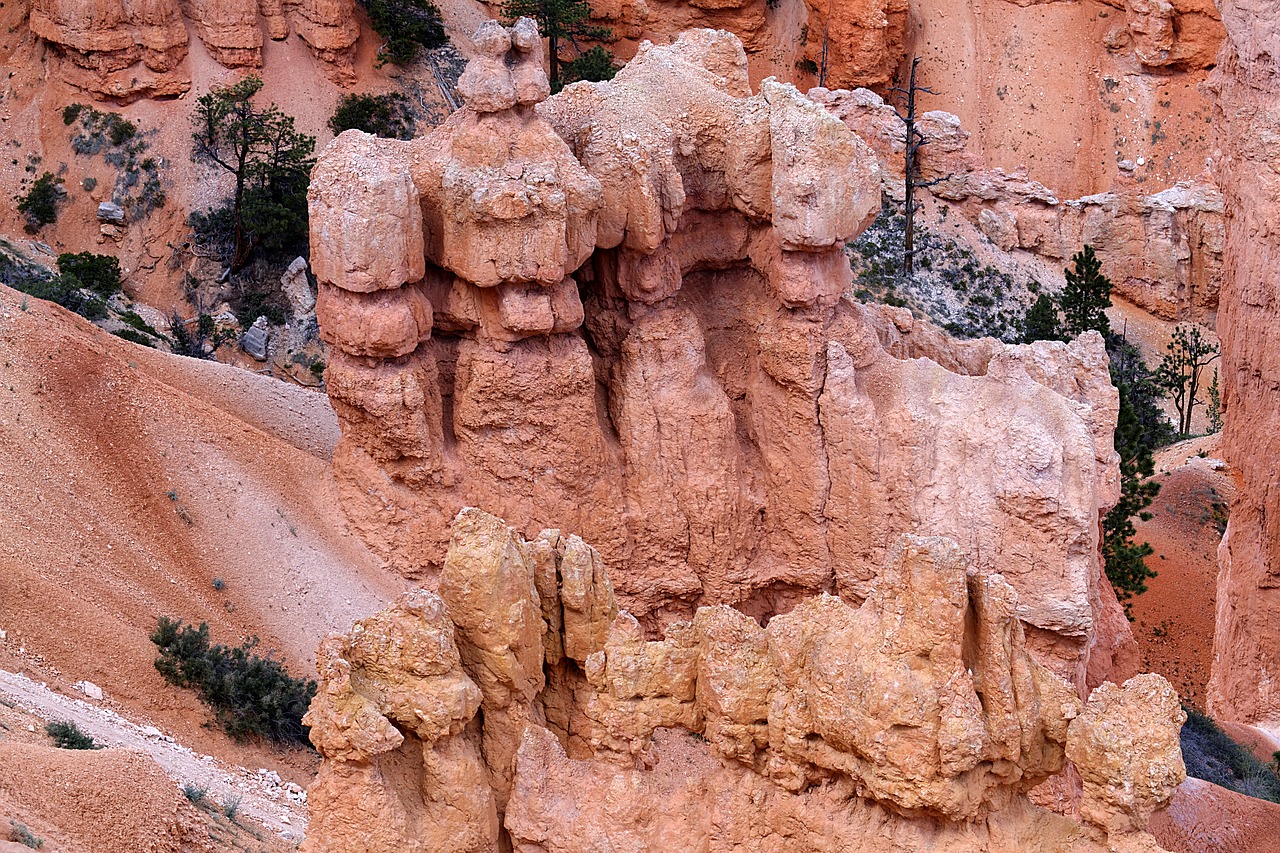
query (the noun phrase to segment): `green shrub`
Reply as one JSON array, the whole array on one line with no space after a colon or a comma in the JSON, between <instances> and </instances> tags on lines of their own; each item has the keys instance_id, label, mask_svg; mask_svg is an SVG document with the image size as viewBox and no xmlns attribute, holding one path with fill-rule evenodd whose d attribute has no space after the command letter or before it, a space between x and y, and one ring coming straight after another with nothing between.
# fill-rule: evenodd
<instances>
[{"instance_id":1,"label":"green shrub","mask_svg":"<svg viewBox=\"0 0 1280 853\"><path fill-rule=\"evenodd\" d=\"M230 735L239 738L255 735L284 744L307 745L308 728L302 724L302 718L317 690L316 681L291 677L282 665L269 656L264 658L252 653L259 641L255 636L238 647L211 644L207 622L197 628L162 616L150 638L161 650L155 662L156 669L172 684L197 690L202 700L212 708L219 722Z\"/></svg>"},{"instance_id":2,"label":"green shrub","mask_svg":"<svg viewBox=\"0 0 1280 853\"><path fill-rule=\"evenodd\" d=\"M242 329L248 329L259 316L265 316L271 325L282 325L288 321L288 312L285 299L279 287L268 282L248 284L239 298L233 301L232 308Z\"/></svg>"},{"instance_id":3,"label":"green shrub","mask_svg":"<svg viewBox=\"0 0 1280 853\"><path fill-rule=\"evenodd\" d=\"M328 124L335 135L349 129L355 129L381 137L409 140L413 137L414 119L408 108L408 99L401 93L388 93L379 95L350 94L343 96Z\"/></svg>"},{"instance_id":4,"label":"green shrub","mask_svg":"<svg viewBox=\"0 0 1280 853\"><path fill-rule=\"evenodd\" d=\"M18 821L10 820L11 829L7 840L22 844L33 849L42 849L44 845L44 840L35 836L24 823Z\"/></svg>"},{"instance_id":5,"label":"green shrub","mask_svg":"<svg viewBox=\"0 0 1280 853\"><path fill-rule=\"evenodd\" d=\"M65 125L69 126L73 124L85 108L84 104L74 103L66 106L61 114Z\"/></svg>"},{"instance_id":6,"label":"green shrub","mask_svg":"<svg viewBox=\"0 0 1280 853\"><path fill-rule=\"evenodd\" d=\"M414 60L420 48L432 49L443 46L448 40L437 7L429 0L359 0L367 8L372 28L386 40L379 52L380 61L404 64Z\"/></svg>"},{"instance_id":7,"label":"green shrub","mask_svg":"<svg viewBox=\"0 0 1280 853\"><path fill-rule=\"evenodd\" d=\"M224 800L222 807L223 814L229 820L234 822L238 813L242 800L241 796L228 794Z\"/></svg>"},{"instance_id":8,"label":"green shrub","mask_svg":"<svg viewBox=\"0 0 1280 853\"><path fill-rule=\"evenodd\" d=\"M70 286L87 288L103 296L109 296L121 290L121 273L118 260L112 256L82 252L80 253L64 253L58 256L57 262L60 274Z\"/></svg>"},{"instance_id":9,"label":"green shrub","mask_svg":"<svg viewBox=\"0 0 1280 853\"><path fill-rule=\"evenodd\" d=\"M133 138L137 132L136 126L131 122L115 113L110 113L107 128L107 135L112 145L120 146Z\"/></svg>"},{"instance_id":10,"label":"green shrub","mask_svg":"<svg viewBox=\"0 0 1280 853\"><path fill-rule=\"evenodd\" d=\"M46 733L54 742L56 746L63 749L80 750L94 750L99 748L91 737L78 728L74 722L68 721L55 721L46 725Z\"/></svg>"},{"instance_id":11,"label":"green shrub","mask_svg":"<svg viewBox=\"0 0 1280 853\"><path fill-rule=\"evenodd\" d=\"M1184 704L1187 717L1180 738L1187 774L1249 796L1280 803L1280 779L1272 767L1258 759L1246 748L1233 740L1209 717Z\"/></svg>"},{"instance_id":12,"label":"green shrub","mask_svg":"<svg viewBox=\"0 0 1280 853\"><path fill-rule=\"evenodd\" d=\"M58 205L67 195L61 185L63 180L49 172L45 173L35 180L26 194L17 196L18 210L26 217L30 230L34 231L46 225L56 222L58 213Z\"/></svg>"},{"instance_id":13,"label":"green shrub","mask_svg":"<svg viewBox=\"0 0 1280 853\"><path fill-rule=\"evenodd\" d=\"M185 783L182 788L183 795L194 805L201 806L206 802L207 788L192 783Z\"/></svg>"},{"instance_id":14,"label":"green shrub","mask_svg":"<svg viewBox=\"0 0 1280 853\"><path fill-rule=\"evenodd\" d=\"M112 334L125 340L144 346L155 348L155 340L132 328L116 329Z\"/></svg>"}]
</instances>

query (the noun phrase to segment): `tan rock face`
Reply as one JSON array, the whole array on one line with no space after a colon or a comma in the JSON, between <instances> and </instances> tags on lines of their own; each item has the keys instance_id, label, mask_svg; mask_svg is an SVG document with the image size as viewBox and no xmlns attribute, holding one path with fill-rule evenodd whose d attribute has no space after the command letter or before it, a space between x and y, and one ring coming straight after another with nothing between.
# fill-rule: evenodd
<instances>
[{"instance_id":1,"label":"tan rock face","mask_svg":"<svg viewBox=\"0 0 1280 853\"><path fill-rule=\"evenodd\" d=\"M1270 165L1275 159L1274 133L1280 126L1280 68L1276 64L1280 34L1276 4L1225 2L1222 15L1228 34L1213 81L1215 137L1222 151L1214 166L1232 216L1227 221L1224 281L1218 327L1222 343L1222 381L1228 415L1222 452L1238 471L1239 490L1219 553L1220 568L1213 668L1208 691L1209 709L1215 716L1272 727L1280 724L1280 627L1273 615L1280 602L1280 491L1276 484L1276 460L1280 458L1280 412L1277 407L1276 377L1280 374L1280 294L1275 275L1276 234L1271 222L1280 205L1280 183Z\"/></svg>"},{"instance_id":2,"label":"tan rock face","mask_svg":"<svg viewBox=\"0 0 1280 853\"><path fill-rule=\"evenodd\" d=\"M312 822L303 850L566 851L689 849L748 851L775 849L767 839L781 834L789 851L861 850L870 843L892 850L1138 852L1159 850L1144 828L1147 816L1168 802L1184 775L1177 744L1182 712L1168 683L1154 674L1098 689L1083 708L1071 686L1032 659L1018 616L1018 594L1001 575L974 571L949 539L903 536L860 608L824 593L763 626L729 606L701 607L691 620L671 623L660 640L646 641L635 618L618 608L598 553L576 537L548 529L530 542L486 512L465 508L456 520L439 596L425 590L325 641L318 656L322 686L306 719L324 762L311 794ZM1025 791L1062 768L1070 754L1086 785L1081 824L1032 806Z\"/></svg>"},{"instance_id":3,"label":"tan rock face","mask_svg":"<svg viewBox=\"0 0 1280 853\"><path fill-rule=\"evenodd\" d=\"M924 112L918 125L929 141L919 154L922 179L942 181L928 191L971 220L1002 250L1024 249L1064 265L1084 244L1093 245L1117 294L1161 318L1212 323L1217 312L1222 275L1225 222L1222 196L1210 175L1204 174L1152 194L1131 176L1117 181L1110 191L1067 201L1020 170L988 169L970 146L970 136L955 115L940 111ZM892 107L868 89L835 91L815 89L809 93L874 148L886 181L886 191L901 199L904 143L903 124Z\"/></svg>"},{"instance_id":4,"label":"tan rock face","mask_svg":"<svg viewBox=\"0 0 1280 853\"><path fill-rule=\"evenodd\" d=\"M953 343L842 299L852 275L842 248L879 210L880 178L874 152L827 109L774 81L752 96L742 46L730 33L694 30L667 47L648 47L609 83L574 85L548 100L535 37L487 23L478 36L483 49L461 81L473 102L430 134L405 144L345 133L322 154L309 193L322 335L339 349L329 363L328 388L345 433L334 459L346 511L368 544L405 574L435 584L445 565L448 521L464 506L486 504L532 535L544 522L583 532L613 569L617 596L650 636L671 619L690 617L698 605L730 604L763 619L822 589L861 602L899 534L914 531L955 538L986 571L997 565L1020 595L1019 617L1033 629L1040 659L1083 691L1098 621L1118 607L1099 593L1098 514L1117 500L1117 472L1110 440L1118 407L1100 338L1025 347Z\"/></svg>"},{"instance_id":5,"label":"tan rock face","mask_svg":"<svg viewBox=\"0 0 1280 853\"><path fill-rule=\"evenodd\" d=\"M291 25L340 81L353 81L354 45L360 33L352 0L180 0L94 0L88 3L69 0L35 0L30 14L30 29L66 59L62 73L68 82L100 97L127 101L140 97L169 97L188 91L192 82L185 66L189 40L186 21L218 62L229 67L260 67L264 35L277 40L288 36Z\"/></svg>"}]
</instances>

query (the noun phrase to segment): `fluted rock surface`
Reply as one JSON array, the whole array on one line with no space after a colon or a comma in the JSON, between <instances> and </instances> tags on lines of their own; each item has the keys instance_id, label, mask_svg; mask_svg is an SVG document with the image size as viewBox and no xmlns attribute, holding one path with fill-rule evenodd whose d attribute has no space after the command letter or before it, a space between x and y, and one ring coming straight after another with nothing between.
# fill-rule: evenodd
<instances>
[{"instance_id":1,"label":"fluted rock surface","mask_svg":"<svg viewBox=\"0 0 1280 853\"><path fill-rule=\"evenodd\" d=\"M973 570L954 541L902 536L860 608L827 594L809 598L765 625L727 606L701 607L690 620L671 623L660 640L646 641L634 617L618 609L601 556L578 538L548 529L529 542L493 516L468 507L457 517L439 595L423 590L324 642L319 655L322 686L306 719L325 762L309 797L313 819L303 851L588 851L689 849L732 851L936 850L1083 853L1157 851L1144 821L1169 801L1185 774L1177 741L1183 714L1169 685L1155 674L1101 687L1083 707L1073 688L1031 657L1019 618L1017 593L1001 575ZM1031 805L1025 791L1063 767L1069 755L1084 781L1081 824Z\"/></svg>"},{"instance_id":2,"label":"fluted rock surface","mask_svg":"<svg viewBox=\"0 0 1280 853\"><path fill-rule=\"evenodd\" d=\"M312 267L321 283L318 315L331 349L327 387L344 429L334 462L347 515L370 546L406 575L434 583L444 565L448 523L461 506L486 504L528 533L544 522L584 532L613 568L618 599L650 632L704 604L732 604L764 618L821 589L861 601L899 533L913 531L955 538L984 568L999 565L1020 596L1019 612L1043 661L1082 690L1101 611L1117 606L1100 594L1097 515L1118 497L1116 458L1110 443L1118 406L1100 337L1026 347L951 345L938 335L932 354L881 343L882 313L842 299L852 280L844 246L879 210L880 178L874 153L838 119L788 85L770 81L751 95L741 43L726 32L692 31L666 47L648 46L609 83L575 85L548 99L540 43L529 23L508 30L490 21L476 35L480 52L459 83L469 104L429 134L407 143L345 132L322 154L311 184Z\"/></svg>"},{"instance_id":3,"label":"fluted rock surface","mask_svg":"<svg viewBox=\"0 0 1280 853\"><path fill-rule=\"evenodd\" d=\"M1238 472L1239 489L1221 546L1213 668L1208 690L1209 709L1213 715L1273 728L1280 725L1280 624L1274 615L1280 606L1280 494L1276 474L1280 451L1280 282L1276 277L1280 235L1275 224L1280 207L1280 181L1273 166L1280 151L1275 140L1280 132L1280 2L1243 3L1228 0L1220 5L1228 33L1211 86L1215 99L1215 134L1221 152L1214 165L1228 206L1224 280L1218 326L1222 347L1223 400L1227 413L1222 452Z\"/></svg>"},{"instance_id":4,"label":"fluted rock surface","mask_svg":"<svg viewBox=\"0 0 1280 853\"><path fill-rule=\"evenodd\" d=\"M347 82L355 78L352 63L359 29L352 0L142 0L133 2L121 0L34 0L29 21L31 30L64 58L62 73L68 82L100 97L127 100L143 96L164 97L177 95L190 89L191 77L185 66L189 42L188 23L215 60L228 67L260 67L264 38L284 39L293 28L325 64L334 77Z\"/></svg>"}]
</instances>

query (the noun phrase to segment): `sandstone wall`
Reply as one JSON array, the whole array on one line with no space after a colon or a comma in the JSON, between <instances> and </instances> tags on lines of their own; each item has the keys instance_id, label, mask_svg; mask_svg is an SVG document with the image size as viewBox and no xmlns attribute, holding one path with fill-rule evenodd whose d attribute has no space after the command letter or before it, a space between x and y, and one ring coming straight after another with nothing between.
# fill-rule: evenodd
<instances>
[{"instance_id":1,"label":"sandstone wall","mask_svg":"<svg viewBox=\"0 0 1280 853\"><path fill-rule=\"evenodd\" d=\"M1160 318L1213 324L1218 305L1225 229L1222 196L1208 173L1148 195L1148 183L1138 181L1140 170L1134 162L1125 161L1111 190L1077 199L1061 199L1056 191L1029 177L1026 169L989 168L971 146L972 136L952 113L931 110L920 115L917 125L928 141L918 154L922 180L940 182L926 190L975 223L1002 250L1024 249L1064 265L1085 244L1094 246L1116 293ZM886 193L903 199L904 126L893 107L868 89L830 91L819 87L808 92L873 147L886 179Z\"/></svg>"},{"instance_id":2,"label":"sandstone wall","mask_svg":"<svg viewBox=\"0 0 1280 853\"><path fill-rule=\"evenodd\" d=\"M189 44L187 23L216 61L228 67L260 67L264 38L283 39L296 30L337 79L353 80L352 60L359 31L353 0L145 0L131 3L120 0L34 0L29 20L30 29L63 58L61 74L69 83L100 97L118 100L175 96L189 90L192 78L184 66Z\"/></svg>"},{"instance_id":3,"label":"sandstone wall","mask_svg":"<svg viewBox=\"0 0 1280 853\"><path fill-rule=\"evenodd\" d=\"M730 33L694 30L667 47L648 47L610 83L577 85L549 100L537 32L489 23L476 35L479 53L459 83L468 105L431 134L403 144L348 131L322 154L311 184L312 266L321 284L317 312L331 351L326 381L344 433L334 460L348 517L373 549L408 576L434 584L444 563L448 521L463 506L484 503L530 534L543 522L581 531L601 549L622 602L650 632L704 604L729 604L767 618L821 589L861 602L897 536L909 531L953 537L985 569L997 564L1020 594L1020 611L1038 655L1083 692L1101 615L1117 606L1101 594L1097 515L1117 499L1117 467L1111 441L1118 406L1100 336L1016 348L992 343L979 358L931 360L891 355L880 341L878 312L843 300L852 274L842 246L878 211L881 183L874 153L836 118L789 86L771 82L751 95L743 46ZM1123 630L1111 647L1132 641Z\"/></svg>"},{"instance_id":4,"label":"sandstone wall","mask_svg":"<svg viewBox=\"0 0 1280 853\"><path fill-rule=\"evenodd\" d=\"M1099 688L1083 706L1071 686L1034 661L1026 646L1016 592L1002 577L968 567L954 541L907 536L900 539L860 608L826 594L808 599L764 625L729 607L706 607L647 642L633 616L619 609L600 555L578 537L547 529L529 542L494 517L470 507L459 514L437 594L422 589L323 644L317 656L322 686L305 720L325 761L308 797L313 816L303 851L572 851L657 850L760 851L916 850L1090 853L1160 850L1145 830L1152 812L1168 802L1185 775L1177 738L1184 715L1168 682L1152 674ZM1069 757L1082 778L1081 823L1035 808L1025 792L1063 767Z\"/></svg>"},{"instance_id":5,"label":"sandstone wall","mask_svg":"<svg viewBox=\"0 0 1280 853\"><path fill-rule=\"evenodd\" d=\"M1280 488L1277 484L1276 460L1280 458L1280 293L1276 275L1280 233L1275 224L1280 205L1280 181L1273 166L1279 153L1275 141L1280 119L1280 4L1229 0L1221 4L1228 33L1212 83L1215 100L1215 133L1220 152L1214 163L1228 209L1224 277L1218 326L1222 344L1222 376L1227 419L1222 450L1237 471L1240 487L1219 552L1220 565L1213 670L1208 690L1209 709L1214 715L1275 729L1280 727L1280 625L1274 615L1280 605Z\"/></svg>"}]
</instances>

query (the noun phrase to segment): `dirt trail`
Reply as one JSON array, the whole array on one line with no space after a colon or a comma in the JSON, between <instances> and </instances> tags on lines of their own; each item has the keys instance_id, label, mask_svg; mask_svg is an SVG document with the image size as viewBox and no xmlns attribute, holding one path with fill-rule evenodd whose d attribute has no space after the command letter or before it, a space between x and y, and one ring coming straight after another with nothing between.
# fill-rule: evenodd
<instances>
[{"instance_id":1,"label":"dirt trail","mask_svg":"<svg viewBox=\"0 0 1280 853\"><path fill-rule=\"evenodd\" d=\"M308 817L304 792L278 783L278 778L233 765L195 751L152 726L138 725L108 708L86 701L62 696L23 675L0 670L0 696L28 712L47 721L71 721L103 747L137 750L150 756L179 786L190 784L206 789L208 796L220 804L239 796L240 814L250 817L285 839L300 840L305 833Z\"/></svg>"}]
</instances>

